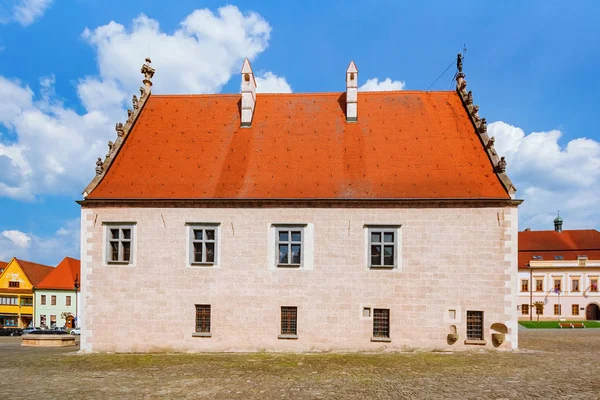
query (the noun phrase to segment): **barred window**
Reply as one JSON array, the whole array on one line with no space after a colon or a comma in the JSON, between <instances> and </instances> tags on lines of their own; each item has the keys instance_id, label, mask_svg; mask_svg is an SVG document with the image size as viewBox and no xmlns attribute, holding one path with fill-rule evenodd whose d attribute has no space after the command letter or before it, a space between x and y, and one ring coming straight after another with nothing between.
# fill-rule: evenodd
<instances>
[{"instance_id":1,"label":"barred window","mask_svg":"<svg viewBox=\"0 0 600 400\"><path fill-rule=\"evenodd\" d=\"M577 304L573 304L572 307L572 315L577 316L579 315L579 305Z\"/></svg>"},{"instance_id":2,"label":"barred window","mask_svg":"<svg viewBox=\"0 0 600 400\"><path fill-rule=\"evenodd\" d=\"M529 313L529 304L522 304L521 307L522 315L528 315Z\"/></svg>"},{"instance_id":3,"label":"barred window","mask_svg":"<svg viewBox=\"0 0 600 400\"><path fill-rule=\"evenodd\" d=\"M133 224L128 224L126 225L109 225L107 231L107 247L106 251L107 256L106 258L108 263L117 263L128 264L132 263L133 255Z\"/></svg>"},{"instance_id":4,"label":"barred window","mask_svg":"<svg viewBox=\"0 0 600 400\"><path fill-rule=\"evenodd\" d=\"M204 264L209 266L217 264L218 234L219 224L190 224L190 264L200 265Z\"/></svg>"},{"instance_id":5,"label":"barred window","mask_svg":"<svg viewBox=\"0 0 600 400\"><path fill-rule=\"evenodd\" d=\"M467 340L483 340L483 312L479 311L467 311Z\"/></svg>"},{"instance_id":6,"label":"barred window","mask_svg":"<svg viewBox=\"0 0 600 400\"><path fill-rule=\"evenodd\" d=\"M297 335L297 307L285 306L281 306L281 335Z\"/></svg>"},{"instance_id":7,"label":"barred window","mask_svg":"<svg viewBox=\"0 0 600 400\"><path fill-rule=\"evenodd\" d=\"M210 333L211 317L211 305L196 305L196 332L201 333Z\"/></svg>"},{"instance_id":8,"label":"barred window","mask_svg":"<svg viewBox=\"0 0 600 400\"><path fill-rule=\"evenodd\" d=\"M373 337L378 338L390 338L390 325L389 327L390 319L390 309L373 309Z\"/></svg>"},{"instance_id":9,"label":"barred window","mask_svg":"<svg viewBox=\"0 0 600 400\"><path fill-rule=\"evenodd\" d=\"M281 227L276 230L277 240L277 265L287 267L285 266L299 267L302 265L303 251L303 227Z\"/></svg>"}]
</instances>

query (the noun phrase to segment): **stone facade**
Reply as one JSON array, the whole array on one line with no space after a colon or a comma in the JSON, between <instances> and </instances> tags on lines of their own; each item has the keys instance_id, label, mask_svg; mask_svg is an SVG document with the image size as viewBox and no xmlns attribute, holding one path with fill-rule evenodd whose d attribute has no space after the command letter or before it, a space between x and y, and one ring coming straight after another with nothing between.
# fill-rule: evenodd
<instances>
[{"instance_id":1,"label":"stone facade","mask_svg":"<svg viewBox=\"0 0 600 400\"><path fill-rule=\"evenodd\" d=\"M418 348L439 349L493 348L491 324L507 327L506 339L498 349L517 349L517 207L331 208L249 207L168 207L164 208L82 205L81 285L83 314L81 344L82 351L131 352L158 351L371 351ZM392 270L368 269L368 238L365 227L371 225L400 225L399 266ZM303 269L276 268L273 223L306 224ZM186 223L219 223L217 265L213 267L189 266L189 238ZM105 232L107 222L135 222L132 265L106 265ZM372 342L373 318L363 316L363 307L390 309L390 342ZM484 311L484 346L466 346L466 311ZM296 306L298 310L298 338L293 340L280 339L280 306ZM195 337L195 304L211 304L211 337ZM456 326L458 340L451 346L446 339ZM454 310L457 316L452 320L450 310Z\"/></svg>"}]
</instances>

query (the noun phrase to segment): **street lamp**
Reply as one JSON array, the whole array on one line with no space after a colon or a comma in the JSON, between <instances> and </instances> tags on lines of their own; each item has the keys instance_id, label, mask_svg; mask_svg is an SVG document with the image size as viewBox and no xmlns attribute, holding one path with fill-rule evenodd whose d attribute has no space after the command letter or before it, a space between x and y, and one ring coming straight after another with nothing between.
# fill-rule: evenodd
<instances>
[{"instance_id":1,"label":"street lamp","mask_svg":"<svg viewBox=\"0 0 600 400\"><path fill-rule=\"evenodd\" d=\"M555 286L554 291L558 296L558 316L559 320L560 320L562 312L560 304L560 295L561 291L560 288L556 287Z\"/></svg>"},{"instance_id":2,"label":"street lamp","mask_svg":"<svg viewBox=\"0 0 600 400\"><path fill-rule=\"evenodd\" d=\"M77 319L78 313L78 299L77 294L79 290L80 285L79 280L79 275L76 275L74 283L75 298L75 302L76 310L74 321L74 328L77 328L78 324L78 317Z\"/></svg>"}]
</instances>

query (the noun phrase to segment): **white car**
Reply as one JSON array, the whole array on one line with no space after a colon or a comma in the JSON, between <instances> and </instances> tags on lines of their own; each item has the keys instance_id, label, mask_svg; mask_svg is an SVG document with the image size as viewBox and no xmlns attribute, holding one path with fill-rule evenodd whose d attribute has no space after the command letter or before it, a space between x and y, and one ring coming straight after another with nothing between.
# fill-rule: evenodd
<instances>
[{"instance_id":1,"label":"white car","mask_svg":"<svg viewBox=\"0 0 600 400\"><path fill-rule=\"evenodd\" d=\"M72 329L70 332L71 335L80 335L81 333L81 328L79 327Z\"/></svg>"}]
</instances>

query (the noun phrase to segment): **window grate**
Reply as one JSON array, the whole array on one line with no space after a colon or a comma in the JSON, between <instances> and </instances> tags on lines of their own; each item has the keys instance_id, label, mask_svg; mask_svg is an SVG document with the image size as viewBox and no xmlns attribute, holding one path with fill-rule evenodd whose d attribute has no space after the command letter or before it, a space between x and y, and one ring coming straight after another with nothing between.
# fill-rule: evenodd
<instances>
[{"instance_id":1,"label":"window grate","mask_svg":"<svg viewBox=\"0 0 600 400\"><path fill-rule=\"evenodd\" d=\"M386 338L390 338L389 320L390 321L390 309L373 309L373 337Z\"/></svg>"},{"instance_id":2,"label":"window grate","mask_svg":"<svg viewBox=\"0 0 600 400\"><path fill-rule=\"evenodd\" d=\"M281 306L281 335L297 335L297 307Z\"/></svg>"},{"instance_id":3,"label":"window grate","mask_svg":"<svg viewBox=\"0 0 600 400\"><path fill-rule=\"evenodd\" d=\"M467 340L483 340L483 312L479 311L467 311Z\"/></svg>"},{"instance_id":4,"label":"window grate","mask_svg":"<svg viewBox=\"0 0 600 400\"><path fill-rule=\"evenodd\" d=\"M210 333L211 317L211 305L196 305L196 332L201 333Z\"/></svg>"}]
</instances>

